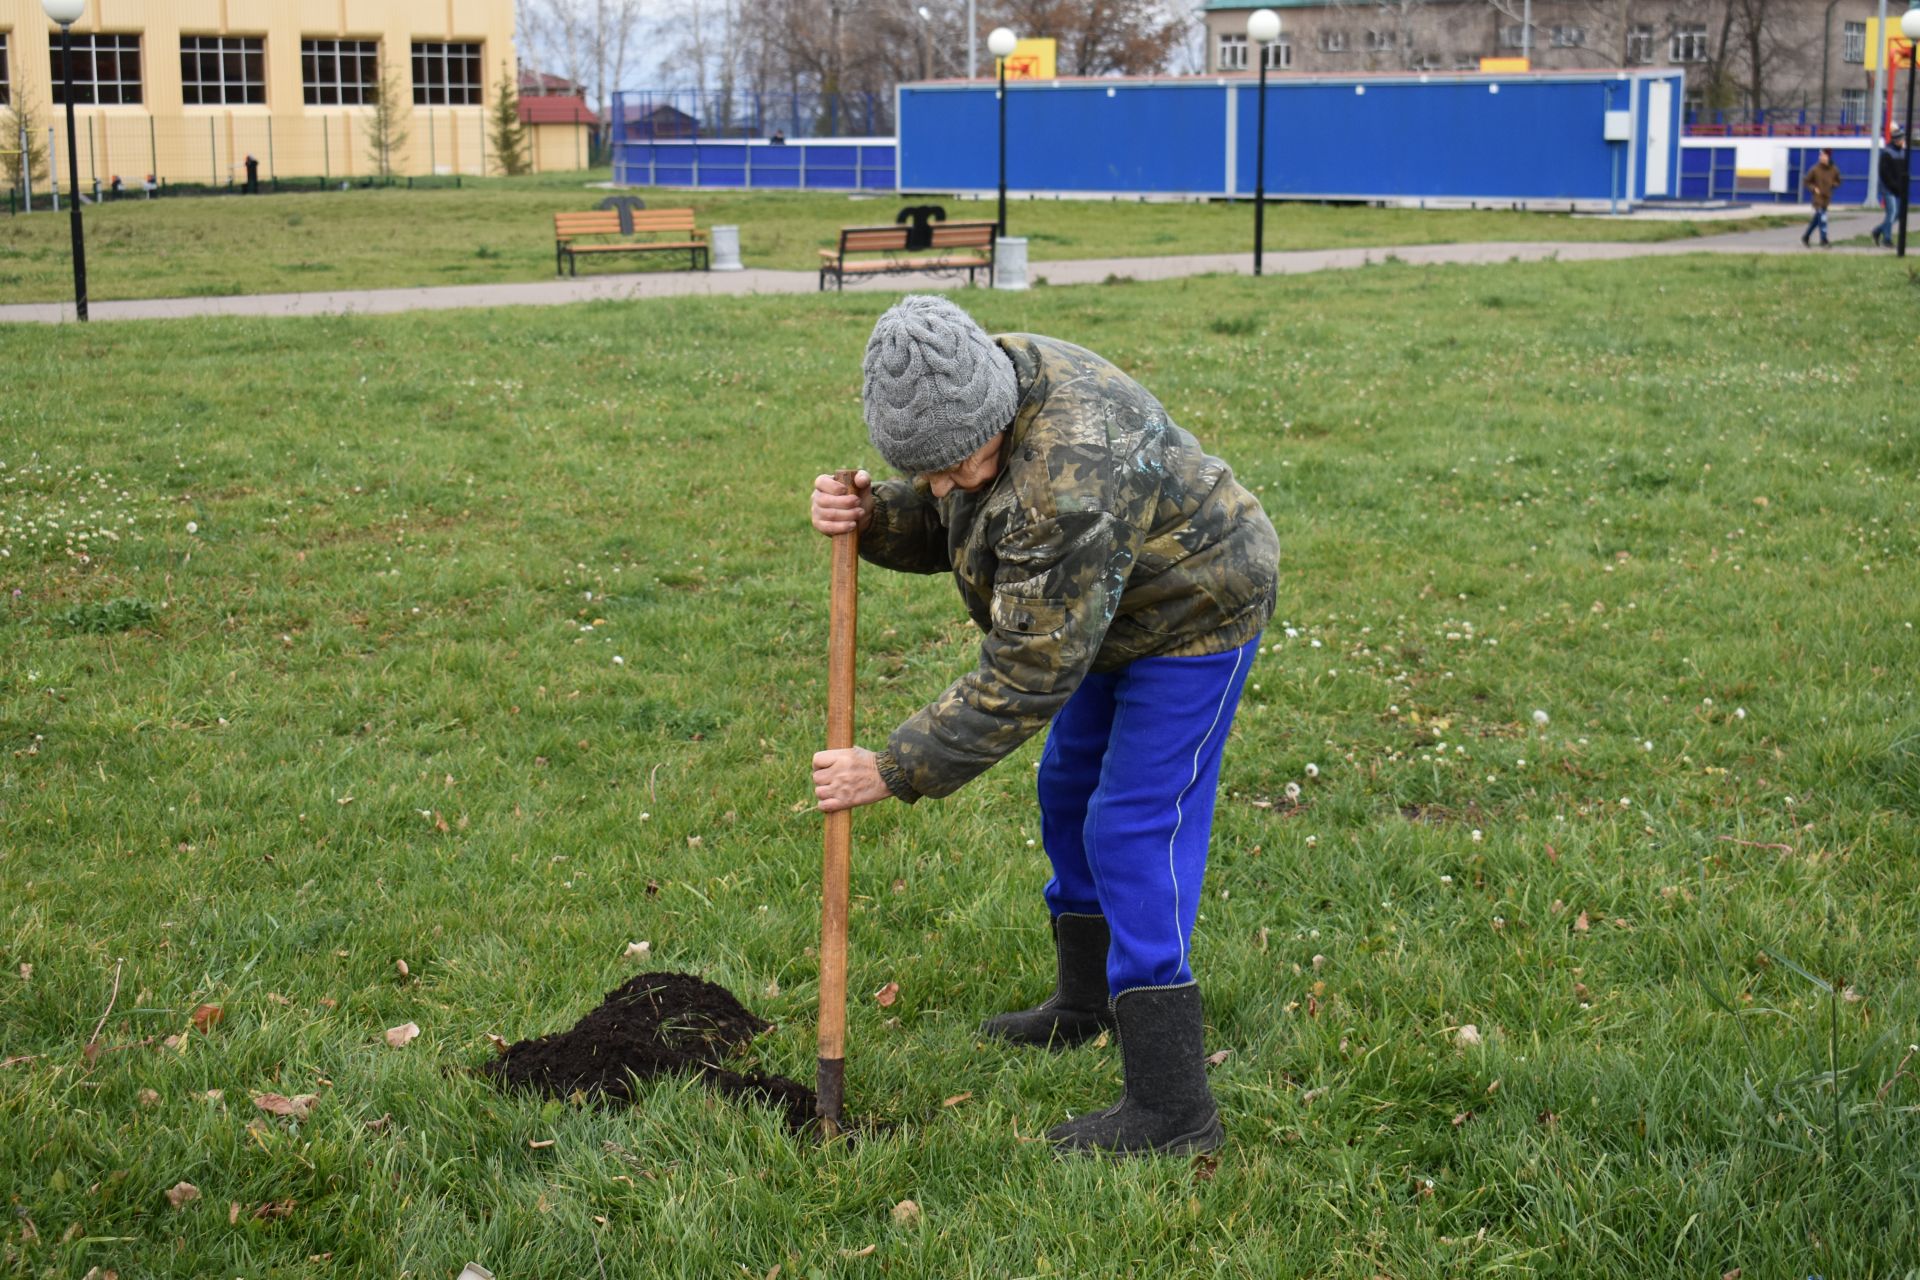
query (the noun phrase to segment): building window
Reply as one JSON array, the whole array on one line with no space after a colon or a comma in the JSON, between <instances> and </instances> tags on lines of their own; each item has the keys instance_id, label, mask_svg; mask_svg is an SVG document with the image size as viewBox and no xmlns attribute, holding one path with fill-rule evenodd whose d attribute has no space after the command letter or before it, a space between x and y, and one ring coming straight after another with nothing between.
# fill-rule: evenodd
<instances>
[{"instance_id":1,"label":"building window","mask_svg":"<svg viewBox=\"0 0 1920 1280\"><path fill-rule=\"evenodd\" d=\"M1327 29L1319 32L1319 48L1324 52L1344 52L1347 48L1347 32L1343 29Z\"/></svg>"},{"instance_id":2,"label":"building window","mask_svg":"<svg viewBox=\"0 0 1920 1280\"><path fill-rule=\"evenodd\" d=\"M1845 22L1843 34L1843 62L1863 65L1866 51L1866 24L1862 22Z\"/></svg>"},{"instance_id":3,"label":"building window","mask_svg":"<svg viewBox=\"0 0 1920 1280\"><path fill-rule=\"evenodd\" d=\"M1629 29L1626 45L1626 62L1631 65L1650 64L1654 60L1655 40L1655 29L1649 25L1635 25Z\"/></svg>"},{"instance_id":4,"label":"building window","mask_svg":"<svg viewBox=\"0 0 1920 1280\"><path fill-rule=\"evenodd\" d=\"M412 46L413 76L413 100L416 105L480 105L482 101L481 45L477 43L414 42Z\"/></svg>"},{"instance_id":5,"label":"building window","mask_svg":"<svg viewBox=\"0 0 1920 1280\"><path fill-rule=\"evenodd\" d=\"M10 93L10 73L8 33L0 31L0 106L9 105L11 100Z\"/></svg>"},{"instance_id":6,"label":"building window","mask_svg":"<svg viewBox=\"0 0 1920 1280\"><path fill-rule=\"evenodd\" d=\"M1247 37L1243 34L1223 33L1218 38L1216 70L1223 71L1245 70L1248 66Z\"/></svg>"},{"instance_id":7,"label":"building window","mask_svg":"<svg viewBox=\"0 0 1920 1280\"><path fill-rule=\"evenodd\" d=\"M1577 48L1585 45L1586 35L1584 28L1573 26L1553 26L1550 33L1551 46L1555 48Z\"/></svg>"},{"instance_id":8,"label":"building window","mask_svg":"<svg viewBox=\"0 0 1920 1280\"><path fill-rule=\"evenodd\" d=\"M137 105L143 102L140 37L136 35L89 35L73 34L72 40L74 101L76 105ZM53 72L52 103L62 105L67 101L62 59L62 36L53 33L48 41Z\"/></svg>"},{"instance_id":9,"label":"building window","mask_svg":"<svg viewBox=\"0 0 1920 1280\"><path fill-rule=\"evenodd\" d=\"M1365 46L1370 51L1392 50L1396 45L1396 33L1391 30L1377 30L1369 30L1366 34Z\"/></svg>"},{"instance_id":10,"label":"building window","mask_svg":"<svg viewBox=\"0 0 1920 1280\"><path fill-rule=\"evenodd\" d=\"M1500 47L1507 49L1522 49L1530 47L1526 37L1527 28L1522 24L1509 24L1501 27L1499 35Z\"/></svg>"},{"instance_id":11,"label":"building window","mask_svg":"<svg viewBox=\"0 0 1920 1280\"><path fill-rule=\"evenodd\" d=\"M304 39L302 43L302 64L304 100L308 106L370 106L377 97L379 84L378 41L366 40Z\"/></svg>"},{"instance_id":12,"label":"building window","mask_svg":"<svg viewBox=\"0 0 1920 1280\"><path fill-rule=\"evenodd\" d=\"M181 36L180 44L182 99L184 106L265 104L263 39L255 37Z\"/></svg>"},{"instance_id":13,"label":"building window","mask_svg":"<svg viewBox=\"0 0 1920 1280\"><path fill-rule=\"evenodd\" d=\"M1853 125L1866 123L1868 110L1868 90L1863 89L1846 89L1841 92L1841 123Z\"/></svg>"},{"instance_id":14,"label":"building window","mask_svg":"<svg viewBox=\"0 0 1920 1280\"><path fill-rule=\"evenodd\" d=\"M1680 24L1675 26L1670 38L1669 61L1675 63L1705 62L1708 58L1708 42L1705 24Z\"/></svg>"},{"instance_id":15,"label":"building window","mask_svg":"<svg viewBox=\"0 0 1920 1280\"><path fill-rule=\"evenodd\" d=\"M1705 99L1703 92L1696 90L1686 92L1683 101L1684 119L1691 124L1704 120L1706 110Z\"/></svg>"},{"instance_id":16,"label":"building window","mask_svg":"<svg viewBox=\"0 0 1920 1280\"><path fill-rule=\"evenodd\" d=\"M1291 41L1285 36L1266 45L1263 51L1265 65L1268 70L1289 70L1293 64L1293 52Z\"/></svg>"}]
</instances>

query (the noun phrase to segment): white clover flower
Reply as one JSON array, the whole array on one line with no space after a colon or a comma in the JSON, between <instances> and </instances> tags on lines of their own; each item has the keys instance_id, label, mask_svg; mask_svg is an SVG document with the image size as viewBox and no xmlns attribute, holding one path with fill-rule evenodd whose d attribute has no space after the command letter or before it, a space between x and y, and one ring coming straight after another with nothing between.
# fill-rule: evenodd
<instances>
[{"instance_id":1,"label":"white clover flower","mask_svg":"<svg viewBox=\"0 0 1920 1280\"><path fill-rule=\"evenodd\" d=\"M1483 832L1478 829L1473 829L1470 834L1471 841L1479 844L1483 839Z\"/></svg>"},{"instance_id":2,"label":"white clover flower","mask_svg":"<svg viewBox=\"0 0 1920 1280\"><path fill-rule=\"evenodd\" d=\"M1440 876L1440 883L1444 886L1452 886L1453 880L1450 874L1444 874Z\"/></svg>"},{"instance_id":3,"label":"white clover flower","mask_svg":"<svg viewBox=\"0 0 1920 1280\"><path fill-rule=\"evenodd\" d=\"M1300 796L1301 790L1297 782L1290 781L1285 785L1284 794L1290 802L1297 802Z\"/></svg>"},{"instance_id":4,"label":"white clover flower","mask_svg":"<svg viewBox=\"0 0 1920 1280\"><path fill-rule=\"evenodd\" d=\"M197 534L199 526L196 521L189 520L185 525L186 530L190 535Z\"/></svg>"},{"instance_id":5,"label":"white clover flower","mask_svg":"<svg viewBox=\"0 0 1920 1280\"><path fill-rule=\"evenodd\" d=\"M1310 779L1316 778L1320 775L1320 770L1317 764L1311 763L1305 764L1305 774Z\"/></svg>"},{"instance_id":6,"label":"white clover flower","mask_svg":"<svg viewBox=\"0 0 1920 1280\"><path fill-rule=\"evenodd\" d=\"M613 664L618 665L624 665L624 658L620 655L614 655L612 659Z\"/></svg>"},{"instance_id":7,"label":"white clover flower","mask_svg":"<svg viewBox=\"0 0 1920 1280\"><path fill-rule=\"evenodd\" d=\"M1538 726L1544 727L1549 723L1550 718L1547 712L1542 709L1535 709L1532 713L1532 720Z\"/></svg>"},{"instance_id":8,"label":"white clover flower","mask_svg":"<svg viewBox=\"0 0 1920 1280\"><path fill-rule=\"evenodd\" d=\"M1737 707L1734 713L1735 718L1743 720L1747 717L1747 713L1744 707Z\"/></svg>"},{"instance_id":9,"label":"white clover flower","mask_svg":"<svg viewBox=\"0 0 1920 1280\"><path fill-rule=\"evenodd\" d=\"M1621 797L1619 801L1620 807L1627 808L1631 807L1631 800L1627 797Z\"/></svg>"}]
</instances>

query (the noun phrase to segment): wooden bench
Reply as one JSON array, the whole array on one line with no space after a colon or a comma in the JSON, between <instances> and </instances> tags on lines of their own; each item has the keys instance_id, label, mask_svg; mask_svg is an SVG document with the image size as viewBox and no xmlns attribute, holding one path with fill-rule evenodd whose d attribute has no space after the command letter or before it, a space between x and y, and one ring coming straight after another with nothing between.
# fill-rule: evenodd
<instances>
[{"instance_id":1,"label":"wooden bench","mask_svg":"<svg viewBox=\"0 0 1920 1280\"><path fill-rule=\"evenodd\" d=\"M695 228L693 209L631 210L631 227L635 236L679 235L681 239L624 239L614 243L577 243L581 237L624 237L619 210L555 213L556 273L577 275L577 255L585 254L684 251L689 254L689 270L706 269L710 261L707 233Z\"/></svg>"},{"instance_id":2,"label":"wooden bench","mask_svg":"<svg viewBox=\"0 0 1920 1280\"><path fill-rule=\"evenodd\" d=\"M836 249L820 249L819 288L824 291L830 276L843 291L846 277L889 273L966 271L970 287L978 271L986 270L991 285L997 223L988 221L935 223L930 226L931 241L926 252L908 252L909 226L843 228ZM854 254L879 255L849 260Z\"/></svg>"}]
</instances>

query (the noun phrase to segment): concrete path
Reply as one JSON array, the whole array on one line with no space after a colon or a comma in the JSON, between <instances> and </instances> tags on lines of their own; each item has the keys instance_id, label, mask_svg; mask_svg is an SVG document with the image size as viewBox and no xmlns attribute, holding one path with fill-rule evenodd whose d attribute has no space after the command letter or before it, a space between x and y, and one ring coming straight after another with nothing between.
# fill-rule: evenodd
<instances>
[{"instance_id":1,"label":"concrete path","mask_svg":"<svg viewBox=\"0 0 1920 1280\"><path fill-rule=\"evenodd\" d=\"M736 272L655 272L533 282L355 291L91 302L91 320L165 319L198 316L311 316L519 306L550 306L600 300L624 301L673 296L811 293L818 287L815 272L752 269ZM1800 253L1799 227L1781 227L1662 242L1476 243L1275 252L1264 255L1264 272L1279 275L1355 268L1391 259L1410 264L1483 264L1507 262L1612 260L1700 253ZM1029 278L1054 286L1100 283L1109 279L1160 280L1207 274L1252 274L1251 253L1167 257L1062 260L1030 263ZM59 323L73 320L72 303L0 305L0 323ZM956 287L951 278L900 274L864 291L884 294ZM1834 216L1832 232L1836 240L1866 234L1878 217L1865 213Z\"/></svg>"}]
</instances>

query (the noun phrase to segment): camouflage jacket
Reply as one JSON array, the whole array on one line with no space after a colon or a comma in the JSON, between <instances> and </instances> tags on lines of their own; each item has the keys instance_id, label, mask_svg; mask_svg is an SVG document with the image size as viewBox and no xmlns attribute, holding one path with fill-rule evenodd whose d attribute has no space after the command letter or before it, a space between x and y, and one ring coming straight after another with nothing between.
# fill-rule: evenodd
<instances>
[{"instance_id":1,"label":"camouflage jacket","mask_svg":"<svg viewBox=\"0 0 1920 1280\"><path fill-rule=\"evenodd\" d=\"M1140 657L1213 655L1242 645L1260 633L1274 608L1279 549L1276 533L1255 497L1142 387L1096 354L1056 339L1016 333L996 338L1015 366L1020 398L995 479L977 494L958 490L936 500L923 481L898 479L876 483L873 517L859 544L863 559L914 574L952 571L971 617L985 634L978 665L894 731L878 765L891 792L905 801L949 794L1000 760L1048 723L1089 671L1110 672Z\"/></svg>"}]
</instances>

